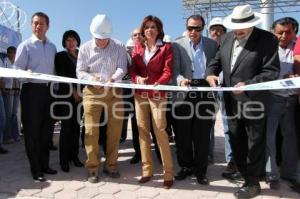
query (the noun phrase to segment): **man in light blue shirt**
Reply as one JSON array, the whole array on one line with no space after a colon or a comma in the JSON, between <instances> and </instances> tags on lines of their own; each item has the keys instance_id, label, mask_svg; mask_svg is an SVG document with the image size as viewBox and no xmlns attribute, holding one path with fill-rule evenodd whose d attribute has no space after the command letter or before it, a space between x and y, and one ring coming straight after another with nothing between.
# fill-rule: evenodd
<instances>
[{"instance_id":1,"label":"man in light blue shirt","mask_svg":"<svg viewBox=\"0 0 300 199\"><path fill-rule=\"evenodd\" d=\"M31 171L34 180L41 181L45 181L44 174L56 174L58 171L49 168L49 151L51 143L53 127L53 122L50 115L50 106L52 102L52 98L50 94L50 86L48 82L37 80L26 80L22 86L21 97L21 104L22 112L21 117L23 125L26 152L29 159ZM54 74L54 60L56 52L56 47L45 37L49 27L49 17L44 13L38 12L33 15L31 19L32 33L33 33L32 37L24 41L18 46L16 56L15 64L16 68L27 70L34 72L49 74Z\"/></svg>"}]
</instances>

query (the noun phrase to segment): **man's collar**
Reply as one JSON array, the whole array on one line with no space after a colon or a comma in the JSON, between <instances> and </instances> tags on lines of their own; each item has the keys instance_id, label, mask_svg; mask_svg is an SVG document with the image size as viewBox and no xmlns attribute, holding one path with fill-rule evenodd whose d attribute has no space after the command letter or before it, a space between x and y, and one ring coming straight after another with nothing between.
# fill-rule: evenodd
<instances>
[{"instance_id":1,"label":"man's collar","mask_svg":"<svg viewBox=\"0 0 300 199\"><path fill-rule=\"evenodd\" d=\"M202 45L203 41L202 36L201 35L199 42L195 44L197 45L195 46ZM188 38L190 45L193 46L193 43L190 38Z\"/></svg>"},{"instance_id":2,"label":"man's collar","mask_svg":"<svg viewBox=\"0 0 300 199\"><path fill-rule=\"evenodd\" d=\"M43 41L41 40L36 37L37 36L33 34L31 38L32 43L34 43L38 41L44 43L50 42L49 41L46 36L46 39Z\"/></svg>"}]
</instances>

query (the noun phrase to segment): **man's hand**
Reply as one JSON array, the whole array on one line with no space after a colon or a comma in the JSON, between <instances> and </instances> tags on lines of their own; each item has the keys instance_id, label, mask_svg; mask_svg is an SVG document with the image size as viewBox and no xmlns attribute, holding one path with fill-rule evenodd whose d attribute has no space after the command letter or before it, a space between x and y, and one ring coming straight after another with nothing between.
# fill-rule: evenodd
<instances>
[{"instance_id":1,"label":"man's hand","mask_svg":"<svg viewBox=\"0 0 300 199\"><path fill-rule=\"evenodd\" d=\"M210 75L206 77L206 81L209 83L210 87L217 87L218 77L213 75Z\"/></svg>"},{"instance_id":2,"label":"man's hand","mask_svg":"<svg viewBox=\"0 0 300 199\"><path fill-rule=\"evenodd\" d=\"M101 79L99 77L95 76L94 76L92 80L95 81L99 81ZM97 89L101 89L103 87L101 86L93 85L93 87Z\"/></svg>"},{"instance_id":3,"label":"man's hand","mask_svg":"<svg viewBox=\"0 0 300 199\"><path fill-rule=\"evenodd\" d=\"M180 81L180 86L188 86L190 84L191 80L185 79L184 79Z\"/></svg>"},{"instance_id":4,"label":"man's hand","mask_svg":"<svg viewBox=\"0 0 300 199\"><path fill-rule=\"evenodd\" d=\"M142 77L138 76L137 79L137 84L140 84L145 85L147 80L148 80L148 77Z\"/></svg>"},{"instance_id":5,"label":"man's hand","mask_svg":"<svg viewBox=\"0 0 300 199\"><path fill-rule=\"evenodd\" d=\"M76 103L78 103L82 101L82 99L78 93L77 91L73 91L72 95L73 93L73 97Z\"/></svg>"},{"instance_id":6,"label":"man's hand","mask_svg":"<svg viewBox=\"0 0 300 199\"><path fill-rule=\"evenodd\" d=\"M246 85L245 82L241 82L237 83L234 87L236 88ZM237 95L241 94L245 91L240 90L238 91L233 91L234 94Z\"/></svg>"}]
</instances>

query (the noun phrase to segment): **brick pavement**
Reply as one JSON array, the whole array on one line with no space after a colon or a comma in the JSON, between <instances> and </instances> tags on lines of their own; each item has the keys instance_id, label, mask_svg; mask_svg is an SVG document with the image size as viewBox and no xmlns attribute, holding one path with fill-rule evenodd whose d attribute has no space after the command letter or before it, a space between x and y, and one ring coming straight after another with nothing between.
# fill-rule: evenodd
<instances>
[{"instance_id":1,"label":"brick pavement","mask_svg":"<svg viewBox=\"0 0 300 199\"><path fill-rule=\"evenodd\" d=\"M60 170L58 157L58 151L51 151L51 167L59 171L57 175L52 176L46 175L47 181L42 183L33 181L31 176L27 159L24 149L24 145L23 141L13 144L4 146L9 150L8 154L0 156L0 199L13 198L46 198L65 199L78 198L86 199L90 198L99 199L132 199L136 198L175 199L190 199L215 198L219 199L234 198L232 194L240 184L234 184L222 179L221 174L225 167L224 158L224 138L222 134L222 128L219 119L216 126L215 164L209 166L207 175L210 181L210 186L203 186L196 183L195 176L181 182L176 181L174 185L169 191L162 188L162 181L161 166L158 162L154 152L153 157L155 161L155 174L152 181L141 186L137 182L141 172L141 168L140 164L132 165L128 163L133 153L131 139L120 145L119 167L121 174L121 178L116 180L109 178L100 171L100 182L96 184L92 184L86 181L86 170L82 168L77 168L70 164L71 168L70 173L65 173ZM261 182L262 189L262 194L256 198L262 199L281 198L300 198L300 195L291 191L288 184L282 180L281 189L277 191L270 190L265 182ZM172 143L173 157L177 172L178 170L175 155L175 147ZM81 161L85 159L85 153L81 147L80 152Z\"/></svg>"}]
</instances>

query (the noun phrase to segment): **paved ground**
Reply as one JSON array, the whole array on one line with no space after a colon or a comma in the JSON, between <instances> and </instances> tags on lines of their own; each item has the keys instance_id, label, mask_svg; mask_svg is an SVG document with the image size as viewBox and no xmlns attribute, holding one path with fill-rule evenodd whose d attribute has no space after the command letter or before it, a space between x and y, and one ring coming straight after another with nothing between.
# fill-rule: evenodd
<instances>
[{"instance_id":1,"label":"paved ground","mask_svg":"<svg viewBox=\"0 0 300 199\"><path fill-rule=\"evenodd\" d=\"M152 181L141 186L137 182L141 172L141 164L132 165L128 163L133 153L131 140L128 140L120 146L119 166L121 174L121 178L116 180L106 177L101 171L100 176L100 182L96 184L92 184L86 181L86 171L82 168L77 168L72 165L70 173L65 173L60 170L58 158L58 151L51 151L51 167L60 171L57 175L51 176L46 174L47 181L42 183L33 181L29 171L29 166L26 155L24 151L24 145L23 141L13 144L5 145L9 152L7 155L0 155L0 199L13 198L53 198L57 199L80 198L111 199L111 198L120 199L150 198L161 199L186 199L209 198L217 198L221 199L234 198L232 194L240 184L234 184L222 179L221 174L225 167L224 158L224 140L220 123L218 121L217 126L215 153L215 164L209 166L207 177L210 179L210 186L202 186L196 183L194 176L182 182L176 181L172 189L166 190L162 188L162 179L161 166L158 162L154 153L155 167L155 175ZM262 195L256 197L261 199L278 198L300 198L299 194L292 192L286 182L282 182L280 191L271 191L264 182L261 182L262 189ZM174 144L172 144L174 163L176 166L176 172L178 168L176 160ZM80 149L80 156L81 160L85 159L84 149ZM55 139L57 139L57 133Z\"/></svg>"}]
</instances>

